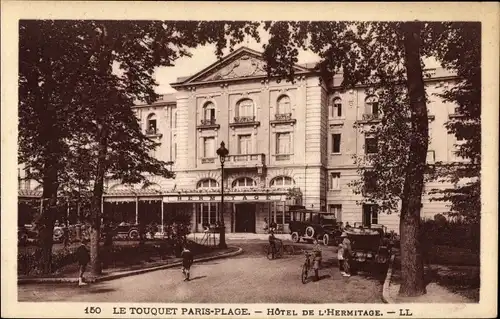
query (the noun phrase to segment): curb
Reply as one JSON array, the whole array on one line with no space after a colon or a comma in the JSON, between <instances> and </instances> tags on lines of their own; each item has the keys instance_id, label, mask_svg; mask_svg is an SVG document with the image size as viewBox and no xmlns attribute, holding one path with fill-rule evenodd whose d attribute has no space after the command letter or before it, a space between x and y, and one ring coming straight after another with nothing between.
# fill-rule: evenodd
<instances>
[{"instance_id":1,"label":"curb","mask_svg":"<svg viewBox=\"0 0 500 319\"><path fill-rule=\"evenodd\" d=\"M129 271L98 277L94 279L88 279L87 282L93 283L107 281L135 275L143 274L149 272L177 267L182 265L182 262L177 262L148 268ZM78 283L78 278L26 278L22 279L18 279L18 284L50 283ZM203 257L194 259L194 262L202 262L219 259L237 256L243 253L243 249L240 247L235 247L238 249L235 251L222 254L217 254L213 256Z\"/></svg>"},{"instance_id":2,"label":"curb","mask_svg":"<svg viewBox=\"0 0 500 319\"><path fill-rule=\"evenodd\" d=\"M390 295L390 290L389 292L391 277L392 277L393 267L395 256L396 255L392 254L390 259L389 266L385 280L383 286L382 298L385 303L395 303L391 296Z\"/></svg>"}]
</instances>

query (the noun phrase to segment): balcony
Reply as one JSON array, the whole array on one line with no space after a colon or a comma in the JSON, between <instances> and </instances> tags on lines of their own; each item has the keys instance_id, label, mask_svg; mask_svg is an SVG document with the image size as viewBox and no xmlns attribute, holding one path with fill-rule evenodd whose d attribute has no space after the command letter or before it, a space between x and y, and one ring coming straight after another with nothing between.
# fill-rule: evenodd
<instances>
[{"instance_id":1,"label":"balcony","mask_svg":"<svg viewBox=\"0 0 500 319\"><path fill-rule=\"evenodd\" d=\"M157 128L148 128L150 129L146 129L145 134L149 137L161 137L162 135Z\"/></svg>"},{"instance_id":2,"label":"balcony","mask_svg":"<svg viewBox=\"0 0 500 319\"><path fill-rule=\"evenodd\" d=\"M239 154L237 155L229 155L226 157L225 168L231 169L240 168L263 168L265 165L265 154Z\"/></svg>"},{"instance_id":3,"label":"balcony","mask_svg":"<svg viewBox=\"0 0 500 319\"><path fill-rule=\"evenodd\" d=\"M380 122L381 119L381 115L378 113L364 113L366 114L362 114L362 119L357 121L359 123L367 123L376 122Z\"/></svg>"},{"instance_id":4,"label":"balcony","mask_svg":"<svg viewBox=\"0 0 500 319\"><path fill-rule=\"evenodd\" d=\"M292 113L284 113L280 114L275 114L275 119L271 121L270 120L271 125L280 124L292 124L292 125L296 123L296 119L293 119L292 117Z\"/></svg>"},{"instance_id":5,"label":"balcony","mask_svg":"<svg viewBox=\"0 0 500 319\"><path fill-rule=\"evenodd\" d=\"M201 119L200 125L199 125L196 127L200 130L205 129L219 129L221 125L217 124L216 125L216 120L215 118L212 118L208 119Z\"/></svg>"},{"instance_id":6,"label":"balcony","mask_svg":"<svg viewBox=\"0 0 500 319\"><path fill-rule=\"evenodd\" d=\"M236 116L238 117L234 117L233 122L228 125L231 127L238 127L253 126L255 127L260 125L260 122L259 122L255 120L257 118L254 116Z\"/></svg>"}]
</instances>

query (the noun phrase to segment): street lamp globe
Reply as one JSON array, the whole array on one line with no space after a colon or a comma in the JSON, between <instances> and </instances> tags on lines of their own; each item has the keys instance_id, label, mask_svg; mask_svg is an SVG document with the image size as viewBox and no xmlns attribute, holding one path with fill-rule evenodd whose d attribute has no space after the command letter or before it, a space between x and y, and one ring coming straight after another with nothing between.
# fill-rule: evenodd
<instances>
[{"instance_id":1,"label":"street lamp globe","mask_svg":"<svg viewBox=\"0 0 500 319\"><path fill-rule=\"evenodd\" d=\"M221 164L224 164L225 160L226 157L229 153L228 149L225 148L225 143L223 142L221 142L220 147L216 152L219 157Z\"/></svg>"}]
</instances>

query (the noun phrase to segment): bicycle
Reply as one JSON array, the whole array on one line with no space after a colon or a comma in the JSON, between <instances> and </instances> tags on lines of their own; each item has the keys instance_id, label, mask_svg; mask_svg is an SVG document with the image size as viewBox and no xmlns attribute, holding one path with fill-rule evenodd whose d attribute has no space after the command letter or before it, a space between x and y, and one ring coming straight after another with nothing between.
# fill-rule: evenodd
<instances>
[{"instance_id":1,"label":"bicycle","mask_svg":"<svg viewBox=\"0 0 500 319\"><path fill-rule=\"evenodd\" d=\"M305 261L302 267L301 272L301 280L304 285L307 282L309 270L311 269L311 259L312 253L311 253L307 251L303 251L305 255Z\"/></svg>"},{"instance_id":2,"label":"bicycle","mask_svg":"<svg viewBox=\"0 0 500 319\"><path fill-rule=\"evenodd\" d=\"M276 249L275 254L274 253L276 259L277 258L283 257L284 253L286 253L290 255L294 255L295 253L295 247L292 245L287 245L281 242L281 244L277 244L275 245ZM268 259L271 260L273 259L271 244L267 244L265 247L265 252Z\"/></svg>"}]
</instances>

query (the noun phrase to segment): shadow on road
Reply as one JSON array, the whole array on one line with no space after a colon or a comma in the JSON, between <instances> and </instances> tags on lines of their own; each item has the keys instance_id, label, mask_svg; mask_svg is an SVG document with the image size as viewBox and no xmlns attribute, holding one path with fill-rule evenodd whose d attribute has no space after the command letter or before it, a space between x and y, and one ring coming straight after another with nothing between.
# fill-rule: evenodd
<instances>
[{"instance_id":1,"label":"shadow on road","mask_svg":"<svg viewBox=\"0 0 500 319\"><path fill-rule=\"evenodd\" d=\"M192 278L189 280L191 281L199 279L205 278L208 276L197 276Z\"/></svg>"},{"instance_id":2,"label":"shadow on road","mask_svg":"<svg viewBox=\"0 0 500 319\"><path fill-rule=\"evenodd\" d=\"M102 293L106 293L115 291L115 289L109 288L97 288L95 289L91 289L87 291L90 293L95 294Z\"/></svg>"}]
</instances>

